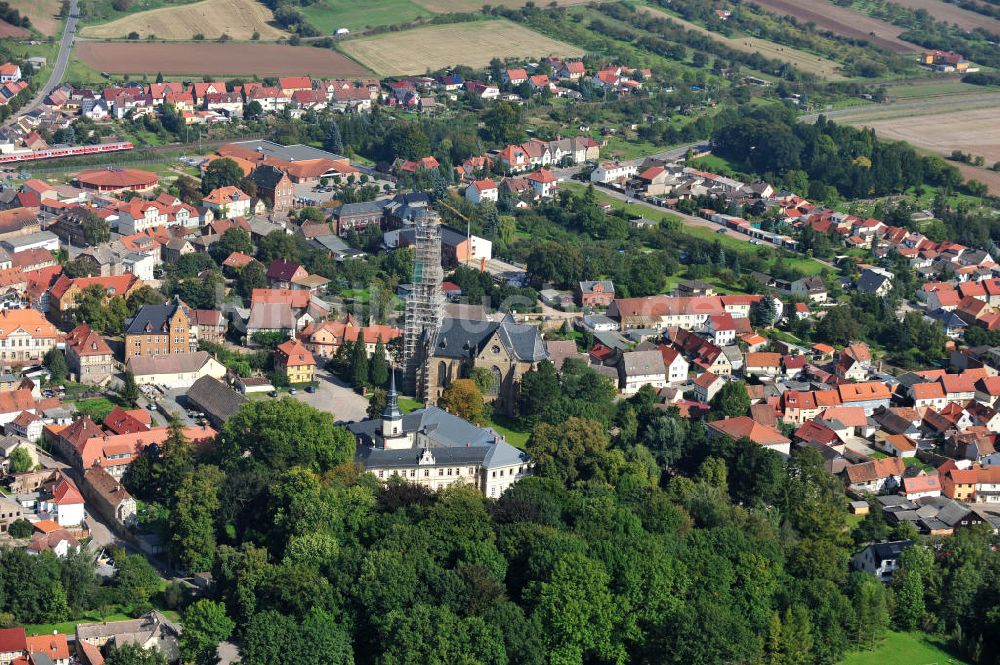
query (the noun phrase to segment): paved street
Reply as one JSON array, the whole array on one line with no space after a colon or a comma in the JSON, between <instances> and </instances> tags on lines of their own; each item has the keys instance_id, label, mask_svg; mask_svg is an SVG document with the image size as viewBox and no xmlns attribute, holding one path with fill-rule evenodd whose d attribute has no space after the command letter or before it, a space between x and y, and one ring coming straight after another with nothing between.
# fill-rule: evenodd
<instances>
[{"instance_id":1,"label":"paved street","mask_svg":"<svg viewBox=\"0 0 1000 665\"><path fill-rule=\"evenodd\" d=\"M368 400L357 393L349 386L325 370L318 369L316 375L318 384L317 391L311 394L300 389L294 397L320 410L332 413L337 421L353 421L364 420L367 416Z\"/></svg>"},{"instance_id":2,"label":"paved street","mask_svg":"<svg viewBox=\"0 0 1000 665\"><path fill-rule=\"evenodd\" d=\"M58 54L48 81L41 87L36 95L16 114L12 116L3 124L8 126L16 122L19 116L31 112L40 106L44 98L61 83L66 71L76 31L77 22L79 17L78 0L70 0L69 14L66 20Z\"/></svg>"}]
</instances>

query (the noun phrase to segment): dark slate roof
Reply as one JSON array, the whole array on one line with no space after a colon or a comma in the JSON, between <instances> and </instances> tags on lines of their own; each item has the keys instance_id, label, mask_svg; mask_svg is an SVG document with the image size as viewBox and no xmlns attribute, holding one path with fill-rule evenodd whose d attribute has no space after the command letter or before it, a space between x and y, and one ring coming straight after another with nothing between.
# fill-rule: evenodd
<instances>
[{"instance_id":1,"label":"dark slate roof","mask_svg":"<svg viewBox=\"0 0 1000 665\"><path fill-rule=\"evenodd\" d=\"M871 271L865 271L860 277L857 283L857 290L863 293L873 293L890 279L884 275Z\"/></svg>"},{"instance_id":2,"label":"dark slate roof","mask_svg":"<svg viewBox=\"0 0 1000 665\"><path fill-rule=\"evenodd\" d=\"M548 357L545 345L537 327L527 324L518 324L508 315L501 322L463 320L446 318L438 332L433 355L437 357L466 358L477 356L491 337L496 332L509 353L518 360L526 362L536 362Z\"/></svg>"},{"instance_id":3,"label":"dark slate roof","mask_svg":"<svg viewBox=\"0 0 1000 665\"><path fill-rule=\"evenodd\" d=\"M176 313L177 308L181 307L180 303L175 301L162 305L145 305L141 307L136 316L126 322L126 334L141 334L147 332L166 332L169 328L169 319Z\"/></svg>"},{"instance_id":4,"label":"dark slate roof","mask_svg":"<svg viewBox=\"0 0 1000 665\"><path fill-rule=\"evenodd\" d=\"M247 400L245 396L237 392L221 381L210 376L203 376L194 382L186 394L187 399L208 415L221 423L232 417Z\"/></svg>"},{"instance_id":5,"label":"dark slate roof","mask_svg":"<svg viewBox=\"0 0 1000 665\"><path fill-rule=\"evenodd\" d=\"M260 187L270 190L274 190L284 176L284 172L271 165L260 165L250 175L249 179Z\"/></svg>"},{"instance_id":6,"label":"dark slate roof","mask_svg":"<svg viewBox=\"0 0 1000 665\"><path fill-rule=\"evenodd\" d=\"M905 540L903 541L893 541L876 543L871 546L877 560L890 560L898 558L901 552L908 547L913 544L913 540Z\"/></svg>"},{"instance_id":7,"label":"dark slate roof","mask_svg":"<svg viewBox=\"0 0 1000 665\"><path fill-rule=\"evenodd\" d=\"M465 232L444 225L440 225L441 242L443 246L455 247L467 240L467 236ZM415 229L408 228L400 231L400 239L411 245L415 245Z\"/></svg>"},{"instance_id":8,"label":"dark slate roof","mask_svg":"<svg viewBox=\"0 0 1000 665\"><path fill-rule=\"evenodd\" d=\"M333 212L337 217L348 215L364 214L379 213L383 213L388 200L376 200L378 201L360 202L343 204Z\"/></svg>"},{"instance_id":9,"label":"dark slate roof","mask_svg":"<svg viewBox=\"0 0 1000 665\"><path fill-rule=\"evenodd\" d=\"M425 435L436 465L453 465L474 464L489 468L527 462L531 460L527 454L508 444L492 429L479 427L437 407L433 406L411 412L402 418L402 431L408 433L419 432ZM388 449L374 447L382 425L382 419L373 419L350 424L348 428L359 440L356 453L356 461L370 468L396 468L415 465L424 448Z\"/></svg>"}]
</instances>

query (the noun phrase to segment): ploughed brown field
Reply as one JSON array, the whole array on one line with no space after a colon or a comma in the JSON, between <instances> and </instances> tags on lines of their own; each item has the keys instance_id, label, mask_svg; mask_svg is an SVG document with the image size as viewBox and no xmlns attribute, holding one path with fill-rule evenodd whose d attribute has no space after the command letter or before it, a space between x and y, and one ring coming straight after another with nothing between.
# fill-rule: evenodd
<instances>
[{"instance_id":1,"label":"ploughed brown field","mask_svg":"<svg viewBox=\"0 0 1000 665\"><path fill-rule=\"evenodd\" d=\"M903 29L888 23L865 15L847 8L840 7L826 0L754 0L752 1L767 10L777 14L794 16L801 22L813 22L819 29L826 30L855 39L864 39L879 47L898 53L917 52L921 48L897 38Z\"/></svg>"},{"instance_id":2,"label":"ploughed brown field","mask_svg":"<svg viewBox=\"0 0 1000 665\"><path fill-rule=\"evenodd\" d=\"M0 39L9 38L22 39L28 37L31 33L26 29L11 24L5 21L0 20Z\"/></svg>"},{"instance_id":3,"label":"ploughed brown field","mask_svg":"<svg viewBox=\"0 0 1000 665\"><path fill-rule=\"evenodd\" d=\"M298 75L345 78L371 75L366 68L344 56L327 49L270 44L202 43L122 43L78 42L75 55L85 64L97 70L119 74L160 73L174 75L256 75L265 76Z\"/></svg>"}]
</instances>

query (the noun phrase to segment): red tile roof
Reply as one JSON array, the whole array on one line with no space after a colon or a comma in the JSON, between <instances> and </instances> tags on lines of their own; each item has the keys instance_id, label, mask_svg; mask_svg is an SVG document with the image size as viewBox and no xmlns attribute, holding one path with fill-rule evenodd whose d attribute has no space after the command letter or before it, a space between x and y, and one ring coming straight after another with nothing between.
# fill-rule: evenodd
<instances>
[{"instance_id":1,"label":"red tile roof","mask_svg":"<svg viewBox=\"0 0 1000 665\"><path fill-rule=\"evenodd\" d=\"M786 444L791 443L789 439L775 429L761 424L746 416L739 416L709 423L709 427L719 433L730 437L735 440L746 438L757 444L766 446Z\"/></svg>"}]
</instances>

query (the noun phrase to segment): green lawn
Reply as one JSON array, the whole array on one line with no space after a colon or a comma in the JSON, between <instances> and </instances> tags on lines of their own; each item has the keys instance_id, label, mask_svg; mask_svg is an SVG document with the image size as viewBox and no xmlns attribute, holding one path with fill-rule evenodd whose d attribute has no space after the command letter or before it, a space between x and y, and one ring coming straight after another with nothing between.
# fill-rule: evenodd
<instances>
[{"instance_id":1,"label":"green lawn","mask_svg":"<svg viewBox=\"0 0 1000 665\"><path fill-rule=\"evenodd\" d=\"M113 621L128 620L132 618L128 615L120 612L115 612L103 617L97 612L91 612L76 620L69 621L51 624L30 624L25 626L25 631L28 636L57 633L66 634L71 634L75 633L76 625L80 623L92 623L104 621Z\"/></svg>"},{"instance_id":2,"label":"green lawn","mask_svg":"<svg viewBox=\"0 0 1000 665\"><path fill-rule=\"evenodd\" d=\"M322 0L301 9L309 22L323 34L330 35L340 28L356 31L364 28L408 22L416 18L432 16L430 12L410 0L372 0L362 3L354 2L350 0Z\"/></svg>"},{"instance_id":3,"label":"green lawn","mask_svg":"<svg viewBox=\"0 0 1000 665\"><path fill-rule=\"evenodd\" d=\"M520 449L524 449L531 432L519 428L516 422L504 416L495 414L489 425L511 445Z\"/></svg>"},{"instance_id":4,"label":"green lawn","mask_svg":"<svg viewBox=\"0 0 1000 665\"><path fill-rule=\"evenodd\" d=\"M96 397L76 402L76 409L79 413L90 416L92 420L101 421L113 410L116 405L113 401L105 397Z\"/></svg>"},{"instance_id":5,"label":"green lawn","mask_svg":"<svg viewBox=\"0 0 1000 665\"><path fill-rule=\"evenodd\" d=\"M418 409L424 408L424 404L414 399L406 397L398 397L398 405L401 411L406 414Z\"/></svg>"},{"instance_id":6,"label":"green lawn","mask_svg":"<svg viewBox=\"0 0 1000 665\"><path fill-rule=\"evenodd\" d=\"M874 651L853 653L843 660L841 665L967 665L967 661L957 658L944 650L942 642L924 633L905 633L890 631L878 649Z\"/></svg>"}]
</instances>

